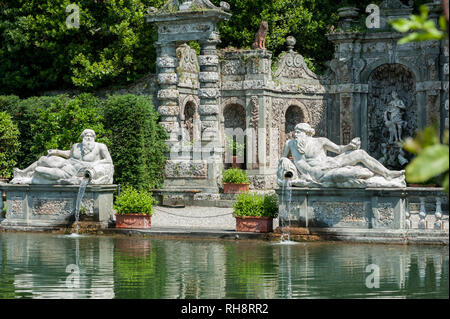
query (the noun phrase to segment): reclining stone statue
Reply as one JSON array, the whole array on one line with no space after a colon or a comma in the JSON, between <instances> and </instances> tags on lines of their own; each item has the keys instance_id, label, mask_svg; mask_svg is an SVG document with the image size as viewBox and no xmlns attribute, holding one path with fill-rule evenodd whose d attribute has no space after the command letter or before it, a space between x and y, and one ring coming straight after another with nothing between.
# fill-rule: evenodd
<instances>
[{"instance_id":1,"label":"reclining stone statue","mask_svg":"<svg viewBox=\"0 0 450 319\"><path fill-rule=\"evenodd\" d=\"M17 184L80 184L83 178L89 178L91 184L112 184L114 169L111 156L106 146L101 143L95 142L96 135L94 131L90 129L86 129L81 133L82 142L74 145L71 150L48 150L48 155L42 157L25 169L21 170L17 168L14 169L14 177L10 183Z\"/></svg>"},{"instance_id":2,"label":"reclining stone statue","mask_svg":"<svg viewBox=\"0 0 450 319\"><path fill-rule=\"evenodd\" d=\"M341 187L345 188L386 187L406 187L404 171L395 171L387 169L383 165L360 148L361 143L359 138L355 138L347 145L337 145L326 138L320 137L314 137L315 131L306 122L295 125L295 138L286 142L278 167L277 179L280 186L285 184L287 177L290 181L292 186L305 187ZM334 157L327 156L327 151L339 154ZM292 154L293 160L288 159L289 152Z\"/></svg>"}]
</instances>

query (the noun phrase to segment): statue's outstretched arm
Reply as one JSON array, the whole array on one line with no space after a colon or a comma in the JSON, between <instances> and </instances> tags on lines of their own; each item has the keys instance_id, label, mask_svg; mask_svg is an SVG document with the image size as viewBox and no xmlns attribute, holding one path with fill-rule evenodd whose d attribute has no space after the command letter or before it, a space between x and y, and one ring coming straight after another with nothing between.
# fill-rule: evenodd
<instances>
[{"instance_id":1,"label":"statue's outstretched arm","mask_svg":"<svg viewBox=\"0 0 450 319\"><path fill-rule=\"evenodd\" d=\"M340 154L346 151L347 151L348 145L338 145L326 138L320 138L322 141L324 149L331 152L335 153Z\"/></svg>"},{"instance_id":2,"label":"statue's outstretched arm","mask_svg":"<svg viewBox=\"0 0 450 319\"><path fill-rule=\"evenodd\" d=\"M354 138L349 144L345 145L338 145L326 138L321 138L323 141L323 147L328 151L335 152L333 153L341 154L348 151L355 150L360 148L360 142L359 138Z\"/></svg>"}]
</instances>

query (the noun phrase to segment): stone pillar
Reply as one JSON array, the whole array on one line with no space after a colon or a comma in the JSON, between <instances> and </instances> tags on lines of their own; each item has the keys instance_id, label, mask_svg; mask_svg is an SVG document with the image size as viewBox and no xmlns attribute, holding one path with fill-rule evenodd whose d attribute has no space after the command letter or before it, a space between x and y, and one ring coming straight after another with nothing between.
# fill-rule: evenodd
<instances>
[{"instance_id":1,"label":"stone pillar","mask_svg":"<svg viewBox=\"0 0 450 319\"><path fill-rule=\"evenodd\" d=\"M169 147L173 146L174 143L178 141L178 133L180 133L178 129L178 116L179 110L178 101L179 93L177 87L178 80L176 70L177 65L176 48L176 43L164 43L159 50L160 52L157 58L158 78L159 89L158 90L157 96L159 104L158 111L161 115L160 123L169 134Z\"/></svg>"},{"instance_id":2,"label":"stone pillar","mask_svg":"<svg viewBox=\"0 0 450 319\"><path fill-rule=\"evenodd\" d=\"M198 57L200 69L199 77L200 87L198 93L200 101L199 114L202 125L201 129L202 133L202 145L209 144L211 141L215 145L220 142L219 119L219 104L218 99L220 95L219 87L218 58L216 47L218 40L200 41L201 49L201 55Z\"/></svg>"},{"instance_id":3,"label":"stone pillar","mask_svg":"<svg viewBox=\"0 0 450 319\"><path fill-rule=\"evenodd\" d=\"M218 177L222 169L222 154L223 150L221 146L222 139L219 127L220 120L219 113L219 99L220 95L218 66L219 62L216 46L220 41L217 39L209 39L207 40L199 41L201 48L200 56L198 58L200 70L199 75L199 85L198 96L200 100L198 111L200 117L201 127L201 138L202 156L203 160L207 160L208 174L208 183L210 187L217 188Z\"/></svg>"},{"instance_id":4,"label":"stone pillar","mask_svg":"<svg viewBox=\"0 0 450 319\"><path fill-rule=\"evenodd\" d=\"M441 101L443 101L443 106L441 119L441 128L444 128L441 131L449 129L449 53L448 40L442 42L442 47L441 51L442 51L441 57L442 63L442 80Z\"/></svg>"},{"instance_id":5,"label":"stone pillar","mask_svg":"<svg viewBox=\"0 0 450 319\"><path fill-rule=\"evenodd\" d=\"M352 94L346 93L341 94L340 107L340 144L345 145L349 143L354 136L354 130L353 107L353 99Z\"/></svg>"}]
</instances>

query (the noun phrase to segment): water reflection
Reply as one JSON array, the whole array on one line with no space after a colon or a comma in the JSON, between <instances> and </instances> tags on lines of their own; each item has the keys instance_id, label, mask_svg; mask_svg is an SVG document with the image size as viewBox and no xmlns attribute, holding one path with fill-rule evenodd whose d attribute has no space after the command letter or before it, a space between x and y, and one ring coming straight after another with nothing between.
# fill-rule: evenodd
<instances>
[{"instance_id":1,"label":"water reflection","mask_svg":"<svg viewBox=\"0 0 450 319\"><path fill-rule=\"evenodd\" d=\"M0 238L0 298L224 298L448 298L448 264L449 260L448 247L432 246L403 246L301 243L296 245L275 245L270 243L253 241L223 242L218 241L156 240L143 238L85 237L73 238L44 234L1 233ZM380 268L379 288L366 288L366 267L372 264Z\"/></svg>"}]
</instances>

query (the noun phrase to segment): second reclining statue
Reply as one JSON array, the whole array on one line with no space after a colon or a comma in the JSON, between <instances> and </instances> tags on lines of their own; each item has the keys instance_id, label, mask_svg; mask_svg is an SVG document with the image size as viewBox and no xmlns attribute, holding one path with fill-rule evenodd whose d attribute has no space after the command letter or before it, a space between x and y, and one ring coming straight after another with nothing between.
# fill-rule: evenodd
<instances>
[{"instance_id":1,"label":"second reclining statue","mask_svg":"<svg viewBox=\"0 0 450 319\"><path fill-rule=\"evenodd\" d=\"M321 137L314 137L315 131L306 122L295 125L295 138L286 142L278 167L277 179L279 185L283 185L288 177L292 186L305 187L386 187L406 187L404 171L395 171L387 169L383 165L360 148L361 143L359 138L355 138L347 145L337 145L328 139ZM335 157L327 156L327 151L339 154ZM288 157L289 153L293 158L292 162Z\"/></svg>"}]
</instances>

